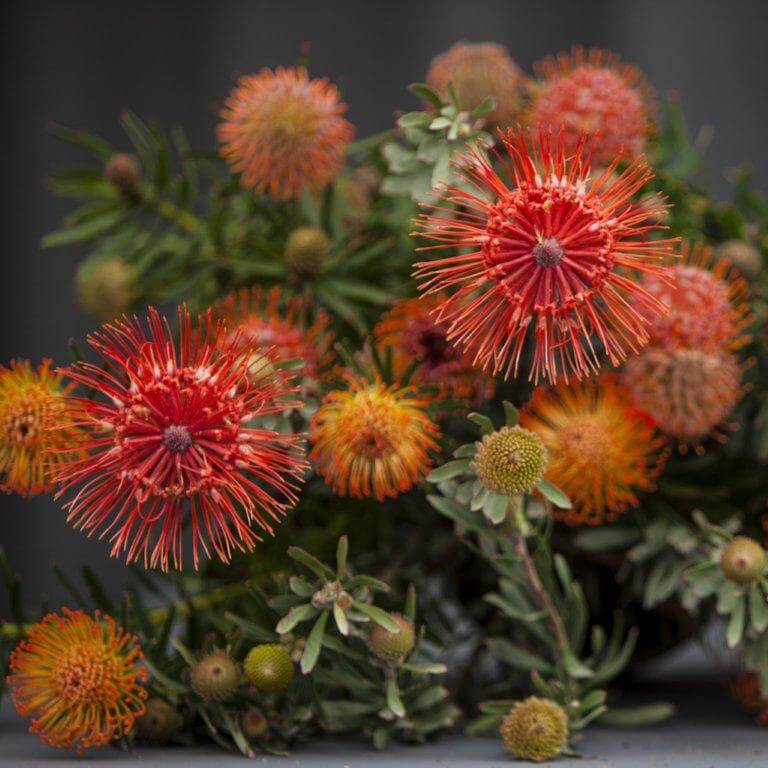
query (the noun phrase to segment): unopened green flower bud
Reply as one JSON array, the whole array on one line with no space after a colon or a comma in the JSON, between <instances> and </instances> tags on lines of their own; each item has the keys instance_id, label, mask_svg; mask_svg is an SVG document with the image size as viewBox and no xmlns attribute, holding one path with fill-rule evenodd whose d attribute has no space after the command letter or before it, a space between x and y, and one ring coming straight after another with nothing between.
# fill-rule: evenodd
<instances>
[{"instance_id":1,"label":"unopened green flower bud","mask_svg":"<svg viewBox=\"0 0 768 768\"><path fill-rule=\"evenodd\" d=\"M736 536L727 546L723 552L720 563L722 571L727 580L740 584L747 584L753 582L763 574L767 562L766 553L762 546L752 539L742 536Z\"/></svg>"},{"instance_id":2,"label":"unopened green flower bud","mask_svg":"<svg viewBox=\"0 0 768 768\"><path fill-rule=\"evenodd\" d=\"M287 240L285 247L285 258L288 271L291 276L298 279L307 279L317 275L329 253L330 247L330 242L326 234L317 227L309 226L302 226L292 231Z\"/></svg>"},{"instance_id":3,"label":"unopened green flower bud","mask_svg":"<svg viewBox=\"0 0 768 768\"><path fill-rule=\"evenodd\" d=\"M561 754L567 745L568 735L568 724L566 712L559 704L550 700L532 696L515 704L503 720L500 730L503 745L518 759L542 762Z\"/></svg>"},{"instance_id":4,"label":"unopened green flower bud","mask_svg":"<svg viewBox=\"0 0 768 768\"><path fill-rule=\"evenodd\" d=\"M268 731L268 724L267 720L261 711L257 708L251 707L244 712L241 719L241 727L244 735L250 740L263 736Z\"/></svg>"},{"instance_id":5,"label":"unopened green flower bud","mask_svg":"<svg viewBox=\"0 0 768 768\"><path fill-rule=\"evenodd\" d=\"M182 718L179 712L170 704L164 700L153 696L146 701L146 712L136 722L136 734L139 739L148 744L160 746L167 744L180 730L182 723Z\"/></svg>"},{"instance_id":6,"label":"unopened green flower bud","mask_svg":"<svg viewBox=\"0 0 768 768\"><path fill-rule=\"evenodd\" d=\"M262 644L254 647L250 650L244 662L244 669L246 677L253 686L261 691L269 693L276 693L285 689L291 682L294 670L292 659L288 651L283 645L275 644Z\"/></svg>"},{"instance_id":7,"label":"unopened green flower bud","mask_svg":"<svg viewBox=\"0 0 768 768\"><path fill-rule=\"evenodd\" d=\"M75 288L78 300L84 311L105 323L128 312L135 297L136 286L133 270L118 257L83 261L77 268L75 279Z\"/></svg>"},{"instance_id":8,"label":"unopened green flower bud","mask_svg":"<svg viewBox=\"0 0 768 768\"><path fill-rule=\"evenodd\" d=\"M221 650L214 651L200 659L192 670L191 680L193 690L202 698L207 701L224 701L230 698L237 688L240 677L240 671L236 662L225 652Z\"/></svg>"},{"instance_id":9,"label":"unopened green flower bud","mask_svg":"<svg viewBox=\"0 0 768 768\"><path fill-rule=\"evenodd\" d=\"M547 451L540 437L535 433L518 426L504 428L484 436L480 443L472 465L480 480L486 488L499 494L514 495L526 492L542 479L547 462Z\"/></svg>"},{"instance_id":10,"label":"unopened green flower bud","mask_svg":"<svg viewBox=\"0 0 768 768\"><path fill-rule=\"evenodd\" d=\"M371 628L369 638L369 646L374 655L387 662L398 663L413 649L415 641L414 627L406 617L398 613L390 613L389 617L399 626L399 632L391 632L374 623Z\"/></svg>"}]
</instances>

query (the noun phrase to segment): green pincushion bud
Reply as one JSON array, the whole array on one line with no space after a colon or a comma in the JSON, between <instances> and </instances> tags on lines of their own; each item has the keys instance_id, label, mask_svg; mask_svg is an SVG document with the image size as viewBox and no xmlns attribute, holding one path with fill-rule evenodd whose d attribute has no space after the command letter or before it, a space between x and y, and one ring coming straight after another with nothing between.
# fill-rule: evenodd
<instances>
[{"instance_id":1,"label":"green pincushion bud","mask_svg":"<svg viewBox=\"0 0 768 768\"><path fill-rule=\"evenodd\" d=\"M152 697L146 701L146 711L136 722L136 733L138 738L145 743L158 746L162 746L168 743L180 730L182 723L182 717L176 709L163 699Z\"/></svg>"},{"instance_id":2,"label":"green pincushion bud","mask_svg":"<svg viewBox=\"0 0 768 768\"><path fill-rule=\"evenodd\" d=\"M387 662L398 663L412 650L415 642L415 634L413 626L406 617L398 613L390 613L389 617L400 627L400 632L391 632L377 624L373 624L369 636L369 646L374 655Z\"/></svg>"},{"instance_id":3,"label":"green pincushion bud","mask_svg":"<svg viewBox=\"0 0 768 768\"><path fill-rule=\"evenodd\" d=\"M747 584L753 582L763 574L767 562L766 553L761 545L752 539L742 536L736 536L727 546L723 552L720 563L723 574L727 580L740 584Z\"/></svg>"},{"instance_id":4,"label":"green pincushion bud","mask_svg":"<svg viewBox=\"0 0 768 768\"><path fill-rule=\"evenodd\" d=\"M103 259L87 260L78 265L75 278L75 289L78 300L82 308L89 314L104 322L112 320L128 311L135 297L136 285L133 270L117 256Z\"/></svg>"},{"instance_id":5,"label":"green pincushion bud","mask_svg":"<svg viewBox=\"0 0 768 768\"><path fill-rule=\"evenodd\" d=\"M542 479L547 462L547 450L539 436L535 433L518 426L513 427L504 427L497 431L484 436L478 447L472 466L480 480L487 489L503 495L514 495L527 492Z\"/></svg>"},{"instance_id":6,"label":"green pincushion bud","mask_svg":"<svg viewBox=\"0 0 768 768\"><path fill-rule=\"evenodd\" d=\"M221 650L214 651L200 659L192 669L191 679L193 691L206 701L225 701L233 695L239 683L240 671L236 662L225 652Z\"/></svg>"},{"instance_id":7,"label":"green pincushion bud","mask_svg":"<svg viewBox=\"0 0 768 768\"><path fill-rule=\"evenodd\" d=\"M283 645L275 644L263 644L254 647L250 650L244 661L244 671L249 682L258 690L268 693L276 693L285 689L290 683L293 677L294 667L289 651Z\"/></svg>"},{"instance_id":8,"label":"green pincushion bud","mask_svg":"<svg viewBox=\"0 0 768 768\"><path fill-rule=\"evenodd\" d=\"M293 230L286 241L285 250L285 260L289 273L295 278L304 279L312 277L318 274L330 250L330 242L326 234L317 227L304 226Z\"/></svg>"},{"instance_id":9,"label":"green pincushion bud","mask_svg":"<svg viewBox=\"0 0 768 768\"><path fill-rule=\"evenodd\" d=\"M241 720L241 727L244 735L250 740L264 736L268 729L268 724L267 720L259 708L251 707L243 713Z\"/></svg>"},{"instance_id":10,"label":"green pincushion bud","mask_svg":"<svg viewBox=\"0 0 768 768\"><path fill-rule=\"evenodd\" d=\"M518 759L542 762L557 756L565 749L568 739L568 724L566 712L560 705L553 701L532 696L524 700L516 703L503 720L500 730L503 745Z\"/></svg>"}]
</instances>

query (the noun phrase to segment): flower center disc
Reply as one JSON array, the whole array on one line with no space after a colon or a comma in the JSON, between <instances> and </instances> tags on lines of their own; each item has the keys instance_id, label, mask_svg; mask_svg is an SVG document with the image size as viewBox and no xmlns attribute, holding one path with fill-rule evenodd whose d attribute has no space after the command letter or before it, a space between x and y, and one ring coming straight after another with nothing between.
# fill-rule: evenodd
<instances>
[{"instance_id":1,"label":"flower center disc","mask_svg":"<svg viewBox=\"0 0 768 768\"><path fill-rule=\"evenodd\" d=\"M543 239L532 248L532 254L535 260L538 265L547 268L554 268L560 263L564 254L564 250L556 238L552 237Z\"/></svg>"},{"instance_id":2,"label":"flower center disc","mask_svg":"<svg viewBox=\"0 0 768 768\"><path fill-rule=\"evenodd\" d=\"M188 450L192 443L192 437L187 427L183 425L170 425L164 430L163 441L164 445L173 453L183 453Z\"/></svg>"}]
</instances>

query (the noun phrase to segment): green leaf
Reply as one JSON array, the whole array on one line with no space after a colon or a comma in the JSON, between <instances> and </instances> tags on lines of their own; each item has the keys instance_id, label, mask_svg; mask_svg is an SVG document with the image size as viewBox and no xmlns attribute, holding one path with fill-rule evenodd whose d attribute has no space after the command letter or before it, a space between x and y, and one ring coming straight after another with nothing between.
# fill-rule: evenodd
<instances>
[{"instance_id":1,"label":"green leaf","mask_svg":"<svg viewBox=\"0 0 768 768\"><path fill-rule=\"evenodd\" d=\"M343 584L343 588L350 593L363 587L366 587L375 591L388 592L390 587L385 583L373 577L365 575L355 575L349 579Z\"/></svg>"},{"instance_id":2,"label":"green leaf","mask_svg":"<svg viewBox=\"0 0 768 768\"><path fill-rule=\"evenodd\" d=\"M575 679L588 679L594 676L594 671L578 660L570 649L567 649L562 657L563 665L567 672Z\"/></svg>"},{"instance_id":3,"label":"green leaf","mask_svg":"<svg viewBox=\"0 0 768 768\"><path fill-rule=\"evenodd\" d=\"M758 633L762 633L768 626L768 604L765 596L762 590L758 585L754 585L750 590L749 595L749 608L751 624Z\"/></svg>"},{"instance_id":4,"label":"green leaf","mask_svg":"<svg viewBox=\"0 0 768 768\"><path fill-rule=\"evenodd\" d=\"M435 91L425 84L421 83L415 83L408 86L408 90L415 95L431 103L439 109L443 107L443 102L440 96Z\"/></svg>"},{"instance_id":5,"label":"green leaf","mask_svg":"<svg viewBox=\"0 0 768 768\"><path fill-rule=\"evenodd\" d=\"M500 638L488 638L486 643L491 653L501 661L515 668L527 671L535 670L545 674L550 674L552 671L551 663L531 652L514 645L506 639Z\"/></svg>"},{"instance_id":6,"label":"green leaf","mask_svg":"<svg viewBox=\"0 0 768 768\"><path fill-rule=\"evenodd\" d=\"M602 552L626 548L637 543L640 536L639 531L628 527L606 525L599 527L582 531L576 534L574 541L577 547L587 552Z\"/></svg>"},{"instance_id":7,"label":"green leaf","mask_svg":"<svg viewBox=\"0 0 768 768\"><path fill-rule=\"evenodd\" d=\"M244 634L260 643L275 643L275 633L261 627L253 622L243 618L231 612L228 611L224 613L224 617L242 630Z\"/></svg>"},{"instance_id":8,"label":"green leaf","mask_svg":"<svg viewBox=\"0 0 768 768\"><path fill-rule=\"evenodd\" d=\"M457 459L446 463L430 472L427 476L427 480L432 483L437 483L454 477L466 472L470 464L470 459Z\"/></svg>"},{"instance_id":9,"label":"green leaf","mask_svg":"<svg viewBox=\"0 0 768 768\"><path fill-rule=\"evenodd\" d=\"M419 675L444 674L447 672L447 666L444 664L435 662L433 663L403 663L400 665L400 669Z\"/></svg>"},{"instance_id":10,"label":"green leaf","mask_svg":"<svg viewBox=\"0 0 768 768\"><path fill-rule=\"evenodd\" d=\"M658 702L649 704L631 707L611 707L599 717L599 723L615 727L640 727L655 724L673 716L676 710L675 705L667 702Z\"/></svg>"},{"instance_id":11,"label":"green leaf","mask_svg":"<svg viewBox=\"0 0 768 768\"><path fill-rule=\"evenodd\" d=\"M517 425L519 421L519 414L517 409L510 401L503 401L503 406L505 414L506 426L513 427Z\"/></svg>"},{"instance_id":12,"label":"green leaf","mask_svg":"<svg viewBox=\"0 0 768 768\"><path fill-rule=\"evenodd\" d=\"M410 583L407 589L404 614L412 626L416 627L416 619L417 603L416 590L414 584Z\"/></svg>"},{"instance_id":13,"label":"green leaf","mask_svg":"<svg viewBox=\"0 0 768 768\"><path fill-rule=\"evenodd\" d=\"M495 102L494 97L487 97L471 111L471 116L474 120L492 111L495 107Z\"/></svg>"},{"instance_id":14,"label":"green leaf","mask_svg":"<svg viewBox=\"0 0 768 768\"><path fill-rule=\"evenodd\" d=\"M316 558L299 547L292 546L288 548L288 553L289 557L303 565L321 579L330 581L334 579L334 574L332 570L322 563Z\"/></svg>"},{"instance_id":15,"label":"green leaf","mask_svg":"<svg viewBox=\"0 0 768 768\"><path fill-rule=\"evenodd\" d=\"M339 582L343 582L346 577L346 567L348 551L348 538L346 535L342 535L339 539L337 546L336 557L337 568L336 573L336 577Z\"/></svg>"},{"instance_id":16,"label":"green leaf","mask_svg":"<svg viewBox=\"0 0 768 768\"><path fill-rule=\"evenodd\" d=\"M100 158L106 160L116 153L116 149L110 144L98 136L87 131L72 129L52 122L48 127L48 131L54 136L66 142L92 152Z\"/></svg>"},{"instance_id":17,"label":"green leaf","mask_svg":"<svg viewBox=\"0 0 768 768\"><path fill-rule=\"evenodd\" d=\"M48 248L90 241L107 233L119 223L125 213L121 210L106 213L98 217L86 221L79 225L59 230L44 236L41 242L42 248Z\"/></svg>"},{"instance_id":18,"label":"green leaf","mask_svg":"<svg viewBox=\"0 0 768 768\"><path fill-rule=\"evenodd\" d=\"M298 576L293 575L289 579L289 587L292 592L298 596L306 599L312 597L317 589L309 582Z\"/></svg>"},{"instance_id":19,"label":"green leaf","mask_svg":"<svg viewBox=\"0 0 768 768\"><path fill-rule=\"evenodd\" d=\"M334 602L333 607L333 613L335 622L339 631L343 636L347 636L349 633L349 624L345 613L338 603Z\"/></svg>"},{"instance_id":20,"label":"green leaf","mask_svg":"<svg viewBox=\"0 0 768 768\"><path fill-rule=\"evenodd\" d=\"M300 663L302 673L306 675L315 667L321 651L325 629L329 614L326 612L322 612L317 619L307 639L307 642Z\"/></svg>"},{"instance_id":21,"label":"green leaf","mask_svg":"<svg viewBox=\"0 0 768 768\"><path fill-rule=\"evenodd\" d=\"M194 653L183 643L177 638L171 636L170 642L187 664L189 667L193 667L197 664L198 660Z\"/></svg>"},{"instance_id":22,"label":"green leaf","mask_svg":"<svg viewBox=\"0 0 768 768\"><path fill-rule=\"evenodd\" d=\"M745 616L746 600L742 598L735 603L728 625L726 633L726 644L730 649L738 645L742 638L745 624Z\"/></svg>"},{"instance_id":23,"label":"green leaf","mask_svg":"<svg viewBox=\"0 0 768 768\"><path fill-rule=\"evenodd\" d=\"M483 513L488 520L495 525L502 523L506 518L510 503L510 499L508 496L489 491L484 501L482 509Z\"/></svg>"},{"instance_id":24,"label":"green leaf","mask_svg":"<svg viewBox=\"0 0 768 768\"><path fill-rule=\"evenodd\" d=\"M377 624L386 630L391 633L400 633L400 626L393 620L387 612L375 606L358 601L353 601L353 607L367 616Z\"/></svg>"},{"instance_id":25,"label":"green leaf","mask_svg":"<svg viewBox=\"0 0 768 768\"><path fill-rule=\"evenodd\" d=\"M284 634L289 632L300 623L308 620L316 615L317 609L310 603L304 603L291 609L288 614L279 621L275 629L278 634Z\"/></svg>"},{"instance_id":26,"label":"green leaf","mask_svg":"<svg viewBox=\"0 0 768 768\"><path fill-rule=\"evenodd\" d=\"M535 487L541 492L544 497L557 507L563 509L569 509L572 505L568 496L547 480L541 480Z\"/></svg>"},{"instance_id":27,"label":"green leaf","mask_svg":"<svg viewBox=\"0 0 768 768\"><path fill-rule=\"evenodd\" d=\"M387 705L392 712L399 718L405 717L406 712L398 688L395 673L388 676L386 687L386 695Z\"/></svg>"},{"instance_id":28,"label":"green leaf","mask_svg":"<svg viewBox=\"0 0 768 768\"><path fill-rule=\"evenodd\" d=\"M109 615L114 616L116 612L115 606L113 602L108 596L101 583L92 570L87 566L82 566L82 575L90 596L95 605L100 609Z\"/></svg>"},{"instance_id":29,"label":"green leaf","mask_svg":"<svg viewBox=\"0 0 768 768\"><path fill-rule=\"evenodd\" d=\"M490 418L482 414L476 412L472 412L466 417L472 422L479 426L482 434L491 434L494 430L493 423Z\"/></svg>"}]
</instances>

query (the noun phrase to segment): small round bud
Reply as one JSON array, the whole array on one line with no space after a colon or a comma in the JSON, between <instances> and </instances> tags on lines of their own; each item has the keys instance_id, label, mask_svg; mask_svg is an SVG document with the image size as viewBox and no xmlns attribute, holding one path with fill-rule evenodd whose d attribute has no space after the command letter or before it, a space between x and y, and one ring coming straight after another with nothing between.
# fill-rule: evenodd
<instances>
[{"instance_id":1,"label":"small round bud","mask_svg":"<svg viewBox=\"0 0 768 768\"><path fill-rule=\"evenodd\" d=\"M141 168L136 157L127 153L120 153L112 156L105 165L104 171L104 175L107 181L122 193L129 195L135 193L137 185L141 177Z\"/></svg>"},{"instance_id":2,"label":"small round bud","mask_svg":"<svg viewBox=\"0 0 768 768\"><path fill-rule=\"evenodd\" d=\"M503 745L518 759L542 762L561 754L566 746L568 738L568 727L567 716L563 708L553 701L532 696L516 703L505 717L500 728L500 732Z\"/></svg>"},{"instance_id":3,"label":"small round bud","mask_svg":"<svg viewBox=\"0 0 768 768\"><path fill-rule=\"evenodd\" d=\"M128 311L134 299L136 290L134 272L118 256L109 258L84 261L78 266L75 277L75 290L80 305L85 312L104 322L112 320Z\"/></svg>"},{"instance_id":4,"label":"small round bud","mask_svg":"<svg viewBox=\"0 0 768 768\"><path fill-rule=\"evenodd\" d=\"M199 660L192 670L191 680L193 690L202 698L207 701L225 701L233 695L239 683L240 671L237 664L225 651L216 650Z\"/></svg>"},{"instance_id":5,"label":"small round bud","mask_svg":"<svg viewBox=\"0 0 768 768\"><path fill-rule=\"evenodd\" d=\"M540 437L535 433L521 427L502 427L504 428L484 436L480 443L472 465L480 480L486 488L499 494L514 495L526 492L542 479L547 462L547 451Z\"/></svg>"},{"instance_id":6,"label":"small round bud","mask_svg":"<svg viewBox=\"0 0 768 768\"><path fill-rule=\"evenodd\" d=\"M755 540L742 536L736 536L727 546L723 552L720 563L723 574L727 580L740 584L749 584L761 576L765 569L767 561L765 550Z\"/></svg>"},{"instance_id":7,"label":"small round bud","mask_svg":"<svg viewBox=\"0 0 768 768\"><path fill-rule=\"evenodd\" d=\"M285 689L291 682L294 670L293 663L289 653L283 645L275 644L262 644L254 647L250 650L244 662L244 671L249 682L258 690L268 693L276 693Z\"/></svg>"},{"instance_id":8,"label":"small round bud","mask_svg":"<svg viewBox=\"0 0 768 768\"><path fill-rule=\"evenodd\" d=\"M255 707L251 707L244 712L241 719L241 727L244 735L250 740L263 736L266 732L268 728L268 723L262 712Z\"/></svg>"},{"instance_id":9,"label":"small round bud","mask_svg":"<svg viewBox=\"0 0 768 768\"><path fill-rule=\"evenodd\" d=\"M174 707L164 700L153 696L146 701L146 713L136 720L136 732L138 739L145 743L158 746L162 746L168 743L180 730L182 723L182 718L180 714Z\"/></svg>"},{"instance_id":10,"label":"small round bud","mask_svg":"<svg viewBox=\"0 0 768 768\"><path fill-rule=\"evenodd\" d=\"M311 226L302 226L292 231L286 242L285 249L285 259L288 272L295 278L304 279L316 276L320 270L330 250L330 241L324 232L318 228Z\"/></svg>"},{"instance_id":11,"label":"small round bud","mask_svg":"<svg viewBox=\"0 0 768 768\"><path fill-rule=\"evenodd\" d=\"M369 646L374 655L387 662L400 663L413 648L415 641L415 635L413 626L407 618L398 613L390 613L389 616L400 628L399 632L391 632L377 624L372 625L369 637Z\"/></svg>"},{"instance_id":12,"label":"small round bud","mask_svg":"<svg viewBox=\"0 0 768 768\"><path fill-rule=\"evenodd\" d=\"M723 257L727 259L739 270L747 277L755 277L761 272L763 265L763 258L761 253L757 247L744 240L735 239L726 241L716 247L715 252L718 257Z\"/></svg>"}]
</instances>

